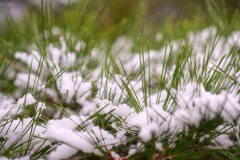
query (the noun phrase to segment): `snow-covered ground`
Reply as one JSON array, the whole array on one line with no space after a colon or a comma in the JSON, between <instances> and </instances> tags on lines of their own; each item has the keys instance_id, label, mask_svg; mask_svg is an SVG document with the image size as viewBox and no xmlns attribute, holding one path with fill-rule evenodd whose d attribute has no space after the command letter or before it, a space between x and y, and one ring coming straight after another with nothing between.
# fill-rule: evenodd
<instances>
[{"instance_id":1,"label":"snow-covered ground","mask_svg":"<svg viewBox=\"0 0 240 160\"><path fill-rule=\"evenodd\" d=\"M15 79L14 83L19 89L10 96L0 95L0 138L6 141L1 147L0 154L3 154L14 146L22 145L23 148L31 148L22 159L28 159L43 148L49 146L50 150L44 158L51 159L66 159L77 154L80 158L89 153L102 156L103 154L99 147L110 154L116 160L121 156L128 157L134 154L146 150L143 145L154 139L156 151L163 151L167 142L169 148L175 148L183 133L187 135L193 128L198 128L218 118L222 120L208 132L203 130L195 135L198 139L199 144L211 138L205 147L219 149L226 149L240 144L239 134L240 94L239 95L240 83L239 54L233 58L233 49L240 50L240 31L235 31L227 37L218 36L216 27L210 27L198 32L189 32L187 39L174 41L172 45L140 54L132 53L133 42L127 37L120 37L112 46L112 57L116 60L117 70L111 59L106 60L107 48L95 46L85 57L80 55L87 43L81 40L75 41L75 49L69 50L67 43L68 37L61 36L61 30L57 28L52 29L53 34L59 38L59 43L51 43L47 47L45 56L41 56L40 49L34 44L28 47L29 52L15 52L15 58L22 62L18 64L26 67L20 72L9 67L9 79ZM64 116L59 109L50 115L51 119L45 122L34 123L49 110L49 103L59 106L63 104L68 115ZM185 56L187 52L191 53L184 64L173 63L166 68L166 59L171 55L174 63L182 54ZM230 76L229 81L219 78L216 84L209 84L207 89L207 82L212 83L211 78L216 78L216 71L222 72L223 77ZM103 115L108 127L104 128L96 120L93 114ZM20 118L30 107L35 110L35 114L25 118ZM161 76L166 81L164 89L156 89ZM125 155L114 150L125 145ZM196 74L192 79L191 66L195 66ZM133 142L128 142L128 139L133 136L139 137ZM186 43L188 43L187 51L181 52ZM236 67L229 67L235 58ZM207 81L198 81L201 76ZM175 82L176 78L180 78L176 87ZM125 75L137 75L132 78ZM30 93L24 94L27 88ZM17 151L15 156L20 157ZM143 81L144 74L147 78ZM209 61L206 60L209 55Z\"/></svg>"}]
</instances>

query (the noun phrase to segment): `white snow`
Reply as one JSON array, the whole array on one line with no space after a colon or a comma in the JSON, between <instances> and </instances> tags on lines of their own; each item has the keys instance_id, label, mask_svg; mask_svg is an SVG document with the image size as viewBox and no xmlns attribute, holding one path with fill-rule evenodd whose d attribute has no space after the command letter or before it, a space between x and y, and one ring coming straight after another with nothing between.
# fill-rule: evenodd
<instances>
[{"instance_id":1,"label":"white snow","mask_svg":"<svg viewBox=\"0 0 240 160\"><path fill-rule=\"evenodd\" d=\"M52 151L47 157L49 160L57 160L66 159L76 154L78 150L65 144L60 144L62 145L57 146L56 150Z\"/></svg>"},{"instance_id":2,"label":"white snow","mask_svg":"<svg viewBox=\"0 0 240 160\"><path fill-rule=\"evenodd\" d=\"M60 37L58 43L50 43L47 47L47 53L45 57L41 57L40 53L37 49L26 52L16 52L15 57L26 65L33 70L29 73L17 71L14 84L22 90L12 97L6 97L0 94L0 137L7 140L3 148L9 148L13 143L21 144L28 141L31 134L35 136L31 142L33 149L30 154L34 153L37 149L49 145L53 150L47 155L47 159L67 159L80 151L97 155L102 155L98 148L99 147L110 153L112 157L116 159L120 157L113 149L122 145L127 145L127 139L132 136L138 136L137 142L126 147L129 156L144 149L144 144L155 138L155 146L158 151L164 151L163 141L168 140L170 149L176 146L175 141L179 139L181 133L187 134L190 130L218 117L222 118L224 125L222 124L213 129L220 134L211 140L212 144L205 147L226 149L235 145L229 134L233 133L234 129L239 132L239 124L231 129L232 121L240 116L240 99L238 82L240 82L239 76L240 72L233 68L229 72L236 80L236 84L229 87L230 89L217 92L207 90L202 83L197 83L190 79L188 67L183 68L183 78L177 88L170 88L174 72L177 66L173 64L167 69L165 78L166 84L165 88L158 93L158 86L159 78L162 78L164 55L169 56L171 49L170 44L165 48L144 52L143 56L148 59L143 60L146 68L147 84L151 86L150 95L144 95L143 88L145 84L141 81L142 75L138 72L141 68L140 58L138 54L132 53L133 41L127 37L121 37L112 45L113 56L120 59L128 74L133 73L135 77L126 78L123 74L111 74L107 77L103 66L105 50L100 48L94 48L90 51L89 56L79 58L77 53L85 47L86 43L81 40L76 40L73 51L68 48L67 37L62 37L60 28L52 28L52 33ZM200 74L204 57L209 50L214 49L206 73L209 79L215 73L213 64L217 64L221 58L228 53L234 45L239 45L240 31L233 32L229 37L217 36L217 27L210 27L198 32L190 32L187 39L193 50L189 64L196 62ZM52 116L60 119L51 119L45 124L34 124L34 117L22 118L16 117L25 111L25 107L34 107L37 113L35 116L41 117L42 110L48 108L49 102L41 102L38 97L42 98L44 96L56 103L63 103L68 117L64 117L60 111L56 112ZM137 112L129 101L128 92L124 85L128 86L133 95L137 99L142 110ZM104 117L114 130L97 126L96 119L96 112ZM185 41L177 39L173 44L171 53L175 58ZM46 94L35 95L30 93L24 94L27 87L33 88ZM90 59L95 61L99 64L95 70L89 70L87 66ZM96 96L92 95L92 82L96 83ZM42 60L42 73L36 73L38 66ZM200 137L200 142L211 135L206 134ZM32 134L27 130L30 126L35 128ZM228 131L221 133L221 129L227 125ZM168 97L169 98L166 111L163 108ZM71 109L71 105L79 105L76 110ZM236 144L240 142L239 133L235 133L238 140ZM147 96L148 103L144 103L144 96ZM219 68L224 68L226 64L221 64ZM4 154L4 150L0 150L0 154ZM29 159L30 155L22 158ZM162 39L160 33L157 38ZM75 68L76 64L82 67ZM224 63L230 62L228 58ZM148 66L148 60L152 63ZM213 37L218 38L216 42ZM17 118L10 120L13 116ZM218 43L212 48L215 42ZM46 138L46 143L42 145ZM21 141L17 142L20 137Z\"/></svg>"}]
</instances>

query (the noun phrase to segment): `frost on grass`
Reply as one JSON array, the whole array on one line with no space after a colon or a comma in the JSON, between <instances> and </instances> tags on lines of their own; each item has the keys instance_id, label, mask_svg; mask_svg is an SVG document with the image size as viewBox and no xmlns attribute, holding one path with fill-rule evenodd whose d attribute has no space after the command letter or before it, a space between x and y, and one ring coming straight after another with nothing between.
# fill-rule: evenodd
<instances>
[{"instance_id":1,"label":"frost on grass","mask_svg":"<svg viewBox=\"0 0 240 160\"><path fill-rule=\"evenodd\" d=\"M0 120L4 120L6 118L10 118L10 117L20 113L22 112L24 107L35 103L36 101L32 95L31 94L27 94L20 98L19 98L17 102L13 102L15 101L11 98L8 98L3 96L1 97L0 108L1 112L0 113Z\"/></svg>"},{"instance_id":2,"label":"frost on grass","mask_svg":"<svg viewBox=\"0 0 240 160\"><path fill-rule=\"evenodd\" d=\"M96 126L91 122L90 121L86 124L83 124L87 126L81 130L76 130L76 127L82 123L84 123L82 121L86 119L86 117L82 117L72 116L71 117L62 119L60 120L50 120L47 125L47 138L55 140L67 145L61 145L63 144L58 145L56 150L52 153L50 153L49 157L53 157L58 155L59 159L63 157L59 157L59 152L62 156L61 152L63 148L67 148L70 152L66 153L70 156L74 155L77 151L81 151L84 153L93 153L97 155L102 155L102 153L97 148L97 147L101 147L106 148L103 150L111 150L114 145L118 143L120 143L120 139L107 131ZM62 155L65 156L67 155Z\"/></svg>"},{"instance_id":3,"label":"frost on grass","mask_svg":"<svg viewBox=\"0 0 240 160\"><path fill-rule=\"evenodd\" d=\"M27 150L26 154L32 154L35 152L39 151L40 148L46 146L47 144L44 139L39 137L46 131L44 127L36 124L36 120L40 114L37 114L33 117L26 117L26 110L32 110L39 108L38 103L35 99L31 94L27 94L20 98L19 98L16 103L13 99L5 100L4 101L4 97L1 97L1 101L0 105L1 115L0 120L1 124L0 128L1 132L0 133L1 140L0 155L4 155L7 153L19 158L22 152L17 150L16 146L20 146L20 148ZM19 159L30 159L26 156Z\"/></svg>"},{"instance_id":4,"label":"frost on grass","mask_svg":"<svg viewBox=\"0 0 240 160\"><path fill-rule=\"evenodd\" d=\"M0 153L15 158L24 155L36 158L58 159L95 157L118 159L125 157L134 159L134 155L147 156L149 152L154 153L153 157L169 157L180 154L178 149L187 151L193 147L196 151L211 149L224 149L235 148L240 143L239 132L239 122L240 104L239 85L240 81L239 74L240 61L238 53L240 33L235 31L227 37L220 36L215 27L210 27L198 32L190 32L186 40L176 40L171 44L158 50L144 51L140 54L133 53L133 42L127 37L120 37L112 46L112 55L108 57L106 47L94 46L85 53L87 42L68 37L61 37L62 30L58 29L52 29L53 35L60 36L57 42L48 44L44 53L34 45L29 48L29 52L17 52L14 57L19 61L19 65L25 66L23 71L16 71L14 83L18 88L17 93L10 98L0 94L0 119L1 125L0 140L5 142L0 145ZM68 40L73 40L73 47L69 47ZM27 89L34 94L24 94ZM9 151L13 149L20 151L15 153Z\"/></svg>"}]
</instances>

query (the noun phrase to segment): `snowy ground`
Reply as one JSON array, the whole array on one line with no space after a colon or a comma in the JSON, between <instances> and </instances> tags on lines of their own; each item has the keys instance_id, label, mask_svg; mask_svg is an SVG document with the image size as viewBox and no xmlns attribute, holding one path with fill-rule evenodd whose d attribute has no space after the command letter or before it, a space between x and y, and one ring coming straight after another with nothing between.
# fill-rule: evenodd
<instances>
[{"instance_id":1,"label":"snowy ground","mask_svg":"<svg viewBox=\"0 0 240 160\"><path fill-rule=\"evenodd\" d=\"M61 28L52 28L52 34L59 39L58 43L48 43L45 56L41 53L41 49L35 44L30 45L27 52L20 51L15 53L15 58L19 60L18 65L20 69L10 68L6 72L8 79L14 79L14 84L19 88L9 96L0 94L0 155L5 155L5 159L11 158L28 159L44 158L53 160L74 157L78 159L94 154L98 157L110 157L117 160L123 157L130 159L137 154L148 152L149 144L154 145L156 157L161 156L167 158L176 157L174 148L181 146L181 140L190 138L189 148L197 144L200 148L219 149L225 149L237 147L240 142L239 136L240 90L240 59L239 55L240 35L239 31L232 32L228 37L219 36L216 27L212 26L198 32L189 32L188 38L175 41L162 49L145 51L141 54L133 53L133 41L127 37L121 36L112 46L112 54L107 56L108 49L103 46L94 46L86 55L82 55L87 43L74 37L63 36ZM69 39L73 40L74 47L70 49L68 43ZM47 150L42 156L43 150ZM169 65L165 64L169 61Z\"/></svg>"}]
</instances>

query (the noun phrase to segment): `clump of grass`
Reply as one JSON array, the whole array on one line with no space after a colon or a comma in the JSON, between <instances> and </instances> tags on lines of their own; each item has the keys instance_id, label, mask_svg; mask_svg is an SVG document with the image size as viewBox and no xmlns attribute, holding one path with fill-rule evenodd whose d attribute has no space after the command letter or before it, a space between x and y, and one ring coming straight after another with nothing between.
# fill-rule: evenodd
<instances>
[{"instance_id":1,"label":"clump of grass","mask_svg":"<svg viewBox=\"0 0 240 160\"><path fill-rule=\"evenodd\" d=\"M95 36L98 31L90 23L94 18L101 16L99 12L83 17L86 10L91 2L79 2L79 6L67 12L70 16L68 23L73 21L81 8L80 21L68 27L55 20L48 7L42 4L41 20L35 24L34 40L26 36L26 27L13 33L7 32L1 40L9 45L1 45L6 50L1 56L0 71L1 77L0 81L7 85L0 88L0 150L1 158L44 159L113 159L117 160L126 159L147 159L151 160L170 159L203 159L208 158L215 159L238 158L239 143L240 83L239 31L231 30L226 35L221 23L220 27L211 26L197 31L188 31L183 37L176 36L176 40L172 39L171 44L167 39L158 46L151 46L152 42L146 39L140 31L141 37L136 38L136 32L132 33L132 37L119 35L119 39L105 38L110 32ZM144 25L140 18L131 24L136 27ZM138 6L146 13L143 0ZM14 48L14 40L21 43ZM63 28L53 26L56 24L63 25ZM38 23L43 24L38 28ZM164 39L166 33L162 33ZM180 28L175 31L181 32ZM6 37L16 37L11 39ZM136 44L133 42L138 39Z\"/></svg>"}]
</instances>

